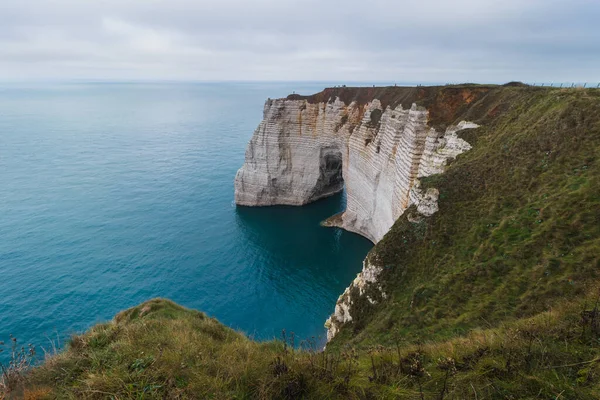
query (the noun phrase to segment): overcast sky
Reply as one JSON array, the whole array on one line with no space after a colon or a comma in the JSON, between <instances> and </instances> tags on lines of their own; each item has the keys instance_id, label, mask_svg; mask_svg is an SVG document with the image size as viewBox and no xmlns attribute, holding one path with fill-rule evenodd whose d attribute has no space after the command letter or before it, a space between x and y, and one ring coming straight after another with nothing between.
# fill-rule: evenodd
<instances>
[{"instance_id":1,"label":"overcast sky","mask_svg":"<svg viewBox=\"0 0 600 400\"><path fill-rule=\"evenodd\" d=\"M109 80L155 79L176 80L297 80L431 82L579 81L600 81L600 0L213 0L0 0L0 80L92 79Z\"/></svg>"}]
</instances>

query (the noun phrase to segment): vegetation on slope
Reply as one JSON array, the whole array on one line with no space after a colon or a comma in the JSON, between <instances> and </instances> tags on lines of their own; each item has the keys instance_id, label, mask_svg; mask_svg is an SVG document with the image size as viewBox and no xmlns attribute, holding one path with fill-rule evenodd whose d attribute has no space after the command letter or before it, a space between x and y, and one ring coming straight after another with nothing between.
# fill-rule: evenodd
<instances>
[{"instance_id":1,"label":"vegetation on slope","mask_svg":"<svg viewBox=\"0 0 600 400\"><path fill-rule=\"evenodd\" d=\"M499 323L530 316L550 309L561 301L578 300L597 281L600 266L600 91L509 87L492 90L475 102L465 113L452 116L455 122L465 119L482 124L481 128L460 133L474 148L458 157L444 174L423 179L423 187L434 186L440 190L439 213L413 224L403 215L369 255L370 262L385 267L381 279L388 297L375 307L364 299L355 303L351 310L353 320L338 339L342 343L387 343L391 341L391 332L398 331L406 338L446 339L478 327L494 327Z\"/></svg>"},{"instance_id":2,"label":"vegetation on slope","mask_svg":"<svg viewBox=\"0 0 600 400\"><path fill-rule=\"evenodd\" d=\"M571 398L594 399L600 388L600 315L597 296L589 296L578 302L563 305L547 312L493 329L475 330L450 340L410 344L401 339L392 347L377 346L362 350L348 347L320 352L310 343L303 343L302 350L294 349L291 336L277 342L259 343L252 341L199 312L186 309L167 300L155 299L119 314L112 322L96 326L83 335L73 337L65 351L50 357L28 376L25 387L13 393L14 398L41 399L291 399L301 398L332 399L374 399L527 398ZM582 313L585 300L589 307Z\"/></svg>"},{"instance_id":3,"label":"vegetation on slope","mask_svg":"<svg viewBox=\"0 0 600 400\"><path fill-rule=\"evenodd\" d=\"M65 351L51 357L31 372L12 396L19 398L103 398L126 399L181 398L250 399L259 398L454 399L597 399L600 392L600 288L598 278L600 260L600 90L548 89L525 87L467 86L411 89L409 97L431 110L431 125L442 127L465 119L479 123L483 127L459 133L475 147L452 163L445 174L424 179L422 184L440 189L439 213L415 223L403 216L369 255L370 261L384 267L381 282L387 295L385 299L375 290L368 294L380 301L375 306L358 297L350 311L354 321L346 325L323 353L310 340L294 350L299 341L287 334L279 342L256 343L201 313L158 298L117 315L113 321L94 327L82 335L73 337ZM405 98L401 87L388 100ZM348 91L348 100L364 94Z\"/></svg>"}]
</instances>

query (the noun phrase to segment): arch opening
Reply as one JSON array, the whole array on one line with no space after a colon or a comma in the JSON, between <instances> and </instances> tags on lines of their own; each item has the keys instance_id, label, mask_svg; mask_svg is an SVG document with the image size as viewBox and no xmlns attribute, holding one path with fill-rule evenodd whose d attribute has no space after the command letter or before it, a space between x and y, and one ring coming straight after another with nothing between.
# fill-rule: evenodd
<instances>
[{"instance_id":1,"label":"arch opening","mask_svg":"<svg viewBox=\"0 0 600 400\"><path fill-rule=\"evenodd\" d=\"M338 193L344 189L342 152L338 149L334 147L328 147L320 149L319 162L319 176L312 195L311 201Z\"/></svg>"}]
</instances>

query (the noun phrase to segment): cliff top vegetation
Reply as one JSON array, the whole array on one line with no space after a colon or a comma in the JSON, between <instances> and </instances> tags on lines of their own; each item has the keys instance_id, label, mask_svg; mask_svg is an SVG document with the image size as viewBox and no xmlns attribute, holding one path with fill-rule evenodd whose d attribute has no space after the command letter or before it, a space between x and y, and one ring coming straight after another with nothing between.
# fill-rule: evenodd
<instances>
[{"instance_id":1,"label":"cliff top vegetation","mask_svg":"<svg viewBox=\"0 0 600 400\"><path fill-rule=\"evenodd\" d=\"M44 399L293 399L301 398L329 399L381 399L394 398L417 399L484 398L572 398L595 399L599 389L600 335L600 315L597 292L593 292L577 301L563 304L551 310L493 328L472 330L447 340L423 340L415 344L398 336L394 346L377 345L366 348L350 346L320 352L312 341L304 342L297 350L294 335L284 334L282 340L263 343L255 342L197 311L189 310L163 299L154 299L119 314L111 322L95 326L84 334L72 337L65 351L49 357L29 374L23 384L12 391L11 398Z\"/></svg>"}]
</instances>

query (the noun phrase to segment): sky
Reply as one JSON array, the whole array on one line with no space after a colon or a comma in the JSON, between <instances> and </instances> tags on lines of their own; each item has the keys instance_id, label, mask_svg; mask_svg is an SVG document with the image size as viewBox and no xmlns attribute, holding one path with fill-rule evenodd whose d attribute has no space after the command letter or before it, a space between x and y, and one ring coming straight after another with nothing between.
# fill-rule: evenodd
<instances>
[{"instance_id":1,"label":"sky","mask_svg":"<svg viewBox=\"0 0 600 400\"><path fill-rule=\"evenodd\" d=\"M59 80L303 81L420 82L505 82L516 80L527 82L600 82L600 0L220 0L0 0L0 81Z\"/></svg>"}]
</instances>

